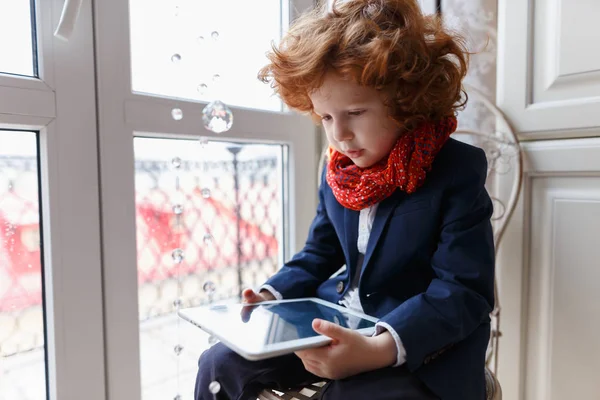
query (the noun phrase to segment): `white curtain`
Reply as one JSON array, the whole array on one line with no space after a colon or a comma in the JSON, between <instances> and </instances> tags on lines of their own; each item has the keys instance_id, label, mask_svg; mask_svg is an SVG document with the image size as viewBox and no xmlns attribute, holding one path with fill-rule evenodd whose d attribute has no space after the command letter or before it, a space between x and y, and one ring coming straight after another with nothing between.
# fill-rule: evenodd
<instances>
[{"instance_id":1,"label":"white curtain","mask_svg":"<svg viewBox=\"0 0 600 400\"><path fill-rule=\"evenodd\" d=\"M457 30L466 36L470 52L477 52L471 58L469 72L465 82L475 87L481 91L495 104L496 88L497 31L497 0L442 0L442 15L447 26ZM495 129L495 117L483 107L476 97L471 96L468 105L459 117L459 127L488 131Z\"/></svg>"}]
</instances>

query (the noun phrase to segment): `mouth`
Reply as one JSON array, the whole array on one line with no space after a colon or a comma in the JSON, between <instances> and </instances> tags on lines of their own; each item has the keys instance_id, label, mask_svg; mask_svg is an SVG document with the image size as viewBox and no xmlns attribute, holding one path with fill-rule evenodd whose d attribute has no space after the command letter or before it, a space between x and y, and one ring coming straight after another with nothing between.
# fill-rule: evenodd
<instances>
[{"instance_id":1,"label":"mouth","mask_svg":"<svg viewBox=\"0 0 600 400\"><path fill-rule=\"evenodd\" d=\"M358 150L349 150L345 151L345 154L350 158L357 158L359 157L363 154L364 150L362 149Z\"/></svg>"}]
</instances>

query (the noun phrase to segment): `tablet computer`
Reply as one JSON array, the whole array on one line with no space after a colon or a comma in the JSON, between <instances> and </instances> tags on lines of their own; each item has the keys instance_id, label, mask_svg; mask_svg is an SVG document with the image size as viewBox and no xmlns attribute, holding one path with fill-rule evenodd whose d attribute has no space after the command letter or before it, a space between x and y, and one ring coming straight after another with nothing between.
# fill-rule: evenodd
<instances>
[{"instance_id":1,"label":"tablet computer","mask_svg":"<svg viewBox=\"0 0 600 400\"><path fill-rule=\"evenodd\" d=\"M316 317L356 331L361 334L368 336L373 334L378 319L317 298L297 299L267 301L251 305L245 304L215 304L182 309L177 313L180 317L214 336L235 352L249 360L260 360L290 353L307 348L323 346L332 340L315 332L312 327L312 322Z\"/></svg>"}]
</instances>

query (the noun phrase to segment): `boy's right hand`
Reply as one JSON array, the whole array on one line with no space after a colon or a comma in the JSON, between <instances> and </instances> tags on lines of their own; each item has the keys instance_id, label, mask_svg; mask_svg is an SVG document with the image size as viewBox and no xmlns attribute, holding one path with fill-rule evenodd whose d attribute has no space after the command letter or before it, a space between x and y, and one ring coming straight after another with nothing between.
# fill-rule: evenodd
<instances>
[{"instance_id":1,"label":"boy's right hand","mask_svg":"<svg viewBox=\"0 0 600 400\"><path fill-rule=\"evenodd\" d=\"M246 304L252 304L259 303L265 301L275 300L275 298L269 291L263 290L258 293L254 292L252 289L248 288L242 292L242 302ZM255 306L244 306L241 312L242 322L248 322L250 318L251 314L255 308Z\"/></svg>"}]
</instances>

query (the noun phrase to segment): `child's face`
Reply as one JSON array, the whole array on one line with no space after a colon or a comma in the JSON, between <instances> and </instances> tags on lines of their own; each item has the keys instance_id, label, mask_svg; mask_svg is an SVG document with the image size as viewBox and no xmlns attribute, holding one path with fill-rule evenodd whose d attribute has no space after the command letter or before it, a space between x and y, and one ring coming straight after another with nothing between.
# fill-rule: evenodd
<instances>
[{"instance_id":1,"label":"child's face","mask_svg":"<svg viewBox=\"0 0 600 400\"><path fill-rule=\"evenodd\" d=\"M388 109L383 100L382 94L373 88L361 86L349 80L345 80L335 74L328 74L322 86L310 95L315 113L321 118L329 143L333 148L349 157L357 166L363 168L370 167L388 156L400 135L399 128L389 116Z\"/></svg>"}]
</instances>

